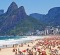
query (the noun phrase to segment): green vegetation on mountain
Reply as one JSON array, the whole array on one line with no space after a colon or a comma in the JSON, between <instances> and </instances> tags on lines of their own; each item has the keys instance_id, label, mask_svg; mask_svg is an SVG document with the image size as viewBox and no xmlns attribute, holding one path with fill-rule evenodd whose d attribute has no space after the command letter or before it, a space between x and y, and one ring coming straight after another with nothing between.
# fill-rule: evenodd
<instances>
[{"instance_id":1,"label":"green vegetation on mountain","mask_svg":"<svg viewBox=\"0 0 60 55\"><path fill-rule=\"evenodd\" d=\"M8 8L7 12L3 13L5 14L0 15L0 35L27 35L25 34L34 32L35 34L36 30L44 30L46 26L60 26L60 7L56 7L49 10L48 14L44 15L45 14L40 14L36 13L32 14L29 16L27 15L23 6L19 7L17 5L15 2L12 2L10 6Z\"/></svg>"}]
</instances>

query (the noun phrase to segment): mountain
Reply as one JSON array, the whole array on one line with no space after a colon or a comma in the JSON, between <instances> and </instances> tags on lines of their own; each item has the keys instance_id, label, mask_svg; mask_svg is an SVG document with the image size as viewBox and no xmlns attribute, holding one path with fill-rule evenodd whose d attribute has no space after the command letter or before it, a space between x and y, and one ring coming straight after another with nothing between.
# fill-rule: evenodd
<instances>
[{"instance_id":1,"label":"mountain","mask_svg":"<svg viewBox=\"0 0 60 55\"><path fill-rule=\"evenodd\" d=\"M49 10L47 15L53 17L54 17L59 14L60 14L60 7L55 7L53 8L52 8Z\"/></svg>"},{"instance_id":2,"label":"mountain","mask_svg":"<svg viewBox=\"0 0 60 55\"><path fill-rule=\"evenodd\" d=\"M0 15L0 35L26 35L24 34L30 31L34 31L38 29L40 30L45 28L44 27L45 25L41 22L36 19L33 18L27 15L23 6L19 7L17 5L15 2L12 2L10 6L8 7L7 12L3 13L5 14Z\"/></svg>"},{"instance_id":3,"label":"mountain","mask_svg":"<svg viewBox=\"0 0 60 55\"><path fill-rule=\"evenodd\" d=\"M10 14L11 13L15 10L19 8L18 7L16 3L14 2L12 2L10 6L9 6L7 11L6 14Z\"/></svg>"},{"instance_id":4,"label":"mountain","mask_svg":"<svg viewBox=\"0 0 60 55\"><path fill-rule=\"evenodd\" d=\"M35 13L31 14L30 15L30 16L35 18L36 19L41 21L47 24L47 25L56 26L60 26L60 7L53 7L55 8L51 8L46 15L42 14Z\"/></svg>"},{"instance_id":5,"label":"mountain","mask_svg":"<svg viewBox=\"0 0 60 55\"><path fill-rule=\"evenodd\" d=\"M0 15L4 14L4 10L2 8L0 11Z\"/></svg>"},{"instance_id":6,"label":"mountain","mask_svg":"<svg viewBox=\"0 0 60 55\"><path fill-rule=\"evenodd\" d=\"M45 15L43 14L34 13L29 15L33 17L36 19L43 21L42 19L44 19Z\"/></svg>"},{"instance_id":7,"label":"mountain","mask_svg":"<svg viewBox=\"0 0 60 55\"><path fill-rule=\"evenodd\" d=\"M47 19L49 23L49 25L56 26L60 26L60 16L59 18L60 14L60 7L55 7L49 10L47 15L49 19Z\"/></svg>"},{"instance_id":8,"label":"mountain","mask_svg":"<svg viewBox=\"0 0 60 55\"><path fill-rule=\"evenodd\" d=\"M41 14L35 13L28 15L26 14L24 6L20 6L19 8L15 2L12 2L8 8L6 12L0 15L0 35L25 35L30 32L36 32L36 30L44 30L46 26L60 26L60 7L55 7L50 9L46 15L45 14Z\"/></svg>"}]
</instances>

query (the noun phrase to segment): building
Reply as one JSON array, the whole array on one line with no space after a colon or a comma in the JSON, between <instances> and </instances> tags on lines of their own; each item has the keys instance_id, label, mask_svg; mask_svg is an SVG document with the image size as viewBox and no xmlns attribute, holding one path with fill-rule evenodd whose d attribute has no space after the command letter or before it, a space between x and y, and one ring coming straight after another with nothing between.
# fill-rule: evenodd
<instances>
[{"instance_id":1,"label":"building","mask_svg":"<svg viewBox=\"0 0 60 55\"><path fill-rule=\"evenodd\" d=\"M59 28L57 27L51 27L49 26L45 28L45 35L51 35L49 34L54 35L59 34Z\"/></svg>"},{"instance_id":2,"label":"building","mask_svg":"<svg viewBox=\"0 0 60 55\"><path fill-rule=\"evenodd\" d=\"M51 32L51 27L49 26L47 26L44 31L45 31L45 35L49 35Z\"/></svg>"}]
</instances>

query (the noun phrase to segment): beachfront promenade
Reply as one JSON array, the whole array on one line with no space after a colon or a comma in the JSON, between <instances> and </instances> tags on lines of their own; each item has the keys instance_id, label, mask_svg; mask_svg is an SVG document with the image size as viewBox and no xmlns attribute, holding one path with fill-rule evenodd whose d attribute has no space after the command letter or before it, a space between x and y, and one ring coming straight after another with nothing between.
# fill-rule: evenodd
<instances>
[{"instance_id":1,"label":"beachfront promenade","mask_svg":"<svg viewBox=\"0 0 60 55\"><path fill-rule=\"evenodd\" d=\"M18 45L14 45L12 48L8 48L0 49L0 55L60 55L60 36L54 36L50 37L46 37L42 39L39 39L33 40L29 42L23 44L23 43Z\"/></svg>"}]
</instances>

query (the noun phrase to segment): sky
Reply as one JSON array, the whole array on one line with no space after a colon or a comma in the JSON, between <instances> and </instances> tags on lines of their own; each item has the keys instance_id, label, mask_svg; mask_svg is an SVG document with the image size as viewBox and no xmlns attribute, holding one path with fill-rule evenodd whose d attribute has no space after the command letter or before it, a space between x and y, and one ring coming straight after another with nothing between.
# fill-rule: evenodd
<instances>
[{"instance_id":1,"label":"sky","mask_svg":"<svg viewBox=\"0 0 60 55\"><path fill-rule=\"evenodd\" d=\"M5 13L6 12L9 6L12 2L17 2L15 3L19 6L17 7L24 6L25 10L27 14L36 13L43 14L47 14L49 10L50 9L54 7L60 7L60 0L0 0L0 9L4 9Z\"/></svg>"}]
</instances>

